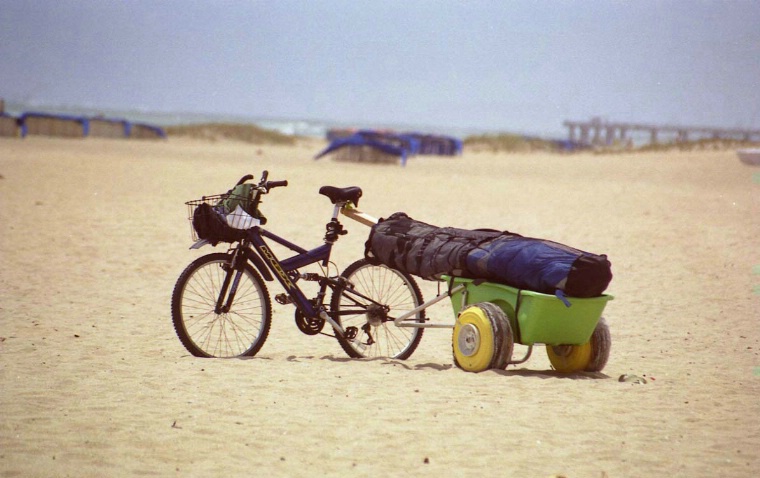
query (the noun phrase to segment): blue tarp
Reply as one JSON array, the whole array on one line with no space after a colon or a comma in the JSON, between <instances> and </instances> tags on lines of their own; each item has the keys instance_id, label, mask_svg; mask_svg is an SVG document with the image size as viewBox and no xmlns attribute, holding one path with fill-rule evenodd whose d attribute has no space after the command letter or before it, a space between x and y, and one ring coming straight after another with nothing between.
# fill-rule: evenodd
<instances>
[{"instance_id":1,"label":"blue tarp","mask_svg":"<svg viewBox=\"0 0 760 478\"><path fill-rule=\"evenodd\" d=\"M359 130L348 136L341 136L337 134L327 134L331 142L326 149L315 156L316 159L344 147L351 146L370 146L388 154L400 156L404 166L409 156L420 154L453 155L461 154L463 148L461 140L451 137L418 133L397 133L369 130Z\"/></svg>"}]
</instances>

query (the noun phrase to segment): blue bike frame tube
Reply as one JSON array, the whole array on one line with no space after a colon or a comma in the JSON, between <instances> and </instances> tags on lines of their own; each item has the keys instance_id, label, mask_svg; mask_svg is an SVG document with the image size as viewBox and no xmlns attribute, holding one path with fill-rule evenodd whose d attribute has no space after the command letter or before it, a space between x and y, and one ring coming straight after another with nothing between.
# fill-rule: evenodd
<instances>
[{"instance_id":1,"label":"blue bike frame tube","mask_svg":"<svg viewBox=\"0 0 760 478\"><path fill-rule=\"evenodd\" d=\"M288 275L288 272L307 265L329 259L332 244L325 244L309 251L299 247L267 231L256 228L249 233L248 238L254 246L255 251L264 261L268 267L274 274L301 311L308 317L317 317L319 312ZM281 263L261 236L266 236L287 247L300 253Z\"/></svg>"},{"instance_id":2,"label":"blue bike frame tube","mask_svg":"<svg viewBox=\"0 0 760 478\"><path fill-rule=\"evenodd\" d=\"M287 272L321 261L324 263L330 256L332 245L330 244L324 244L311 250L281 261L280 264L283 269Z\"/></svg>"},{"instance_id":3,"label":"blue bike frame tube","mask_svg":"<svg viewBox=\"0 0 760 478\"><path fill-rule=\"evenodd\" d=\"M275 234L263 229L257 228L255 230L260 236L268 238L294 251L302 254L307 252L306 250L294 244Z\"/></svg>"}]
</instances>

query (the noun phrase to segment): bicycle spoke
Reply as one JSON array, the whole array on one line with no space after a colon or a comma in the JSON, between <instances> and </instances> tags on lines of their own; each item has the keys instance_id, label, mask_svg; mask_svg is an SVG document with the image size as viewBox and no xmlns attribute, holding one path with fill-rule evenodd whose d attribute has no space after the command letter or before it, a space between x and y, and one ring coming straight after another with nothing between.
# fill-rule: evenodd
<instances>
[{"instance_id":1,"label":"bicycle spoke","mask_svg":"<svg viewBox=\"0 0 760 478\"><path fill-rule=\"evenodd\" d=\"M192 264L180 278L173 299L173 318L178 335L188 349L195 355L203 356L230 357L254 354L260 347L268 334L270 319L270 307L263 282L247 266L240 278L236 294L229 311L219 314L215 313L221 289L228 273L226 267L228 256L224 254L212 254L198 259L198 265ZM222 298L222 303L226 304L228 298Z\"/></svg>"},{"instance_id":2,"label":"bicycle spoke","mask_svg":"<svg viewBox=\"0 0 760 478\"><path fill-rule=\"evenodd\" d=\"M366 260L360 260L348 267L343 275L353 285L339 291L333 296L332 308L336 318L344 328L357 331L354 339L338 339L345 351L352 357L380 357L407 358L416 348L422 335L423 330L419 328L400 328L393 323L394 318L412 310L422 303L421 295L413 279L399 272L383 266L370 265ZM424 321L424 311L420 311L409 320L420 322Z\"/></svg>"}]
</instances>

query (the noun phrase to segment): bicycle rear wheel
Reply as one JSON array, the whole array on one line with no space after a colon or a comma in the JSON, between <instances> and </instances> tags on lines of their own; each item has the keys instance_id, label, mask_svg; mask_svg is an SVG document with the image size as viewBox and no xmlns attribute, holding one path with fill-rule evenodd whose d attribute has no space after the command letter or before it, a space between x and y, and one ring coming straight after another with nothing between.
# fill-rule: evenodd
<instances>
[{"instance_id":1,"label":"bicycle rear wheel","mask_svg":"<svg viewBox=\"0 0 760 478\"><path fill-rule=\"evenodd\" d=\"M271 304L265 283L258 273L248 263L244 265L233 301L228 310L216 312L217 304L230 264L230 255L223 253L213 253L199 258L186 267L176 282L172 296L172 317L175 330L181 342L192 355L199 357L221 357L225 358L255 355L263 345L268 335L271 323ZM222 299L226 303L227 297ZM234 277L235 271L231 271Z\"/></svg>"},{"instance_id":2,"label":"bicycle rear wheel","mask_svg":"<svg viewBox=\"0 0 760 478\"><path fill-rule=\"evenodd\" d=\"M352 358L383 357L406 359L415 351L423 335L424 328L398 327L392 321L397 317L412 310L423 303L422 295L414 279L409 275L381 265L372 265L366 259L361 259L348 266L342 275L350 284L335 289L331 301L331 311L335 319L347 331L347 337L342 337L336 331L336 338L346 353ZM424 310L409 318L407 322L423 323L426 319Z\"/></svg>"}]
</instances>

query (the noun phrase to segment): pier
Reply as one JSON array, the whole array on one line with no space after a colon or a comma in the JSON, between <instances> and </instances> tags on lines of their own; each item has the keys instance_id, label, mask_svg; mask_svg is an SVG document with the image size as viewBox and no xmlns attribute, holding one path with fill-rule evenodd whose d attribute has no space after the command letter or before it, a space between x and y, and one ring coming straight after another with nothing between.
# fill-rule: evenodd
<instances>
[{"instance_id":1,"label":"pier","mask_svg":"<svg viewBox=\"0 0 760 478\"><path fill-rule=\"evenodd\" d=\"M658 125L609 121L598 118L593 118L588 121L566 121L562 124L568 128L568 138L570 142L596 146L611 145L617 142L625 144L632 140L632 133L643 133L648 135L650 144L657 144L665 135L673 138L676 143L680 143L695 139L736 140L749 142L760 141L760 129L701 127L669 125Z\"/></svg>"}]
</instances>

